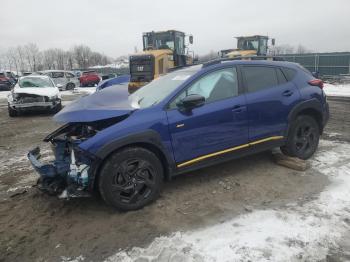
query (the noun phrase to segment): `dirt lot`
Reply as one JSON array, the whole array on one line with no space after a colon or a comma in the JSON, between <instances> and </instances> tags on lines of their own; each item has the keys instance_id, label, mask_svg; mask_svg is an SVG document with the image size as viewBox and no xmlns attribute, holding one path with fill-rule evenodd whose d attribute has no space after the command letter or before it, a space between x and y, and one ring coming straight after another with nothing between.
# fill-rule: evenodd
<instances>
[{"instance_id":1,"label":"dirt lot","mask_svg":"<svg viewBox=\"0 0 350 262\"><path fill-rule=\"evenodd\" d=\"M122 249L138 246L145 246L157 236L170 234L176 231L184 231L218 223L245 213L257 208L261 210L279 208L292 202L305 203L315 198L329 183L328 178L311 170L301 173L274 164L271 159L271 153L267 152L183 175L165 184L160 199L153 204L139 211L123 213L105 205L99 197L66 201L44 195L31 186L34 185L37 177L26 159L26 152L41 142L42 138L57 127L49 115L29 115L10 119L7 114L6 101L0 99L0 261L68 261L81 255L88 261L100 261ZM332 114L323 139L350 141L350 100L338 98L329 100ZM335 253L329 255L329 261L341 261L342 254Z\"/></svg>"}]
</instances>

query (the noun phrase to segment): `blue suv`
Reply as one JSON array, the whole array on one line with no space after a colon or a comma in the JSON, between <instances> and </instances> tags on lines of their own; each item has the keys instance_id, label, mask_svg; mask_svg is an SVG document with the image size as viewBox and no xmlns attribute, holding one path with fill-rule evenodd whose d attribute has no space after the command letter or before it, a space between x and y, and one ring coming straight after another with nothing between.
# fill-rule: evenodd
<instances>
[{"instance_id":1,"label":"blue suv","mask_svg":"<svg viewBox=\"0 0 350 262\"><path fill-rule=\"evenodd\" d=\"M105 202L119 209L130 210L141 208L157 198L163 181L176 175L231 159L277 147L286 155L307 159L313 155L317 148L320 136L328 119L329 111L322 81L313 77L312 74L297 64L287 62L267 61L225 61L217 60L205 64L188 67L174 71L153 81L129 96L126 85L111 87L82 98L67 106L54 117L56 121L66 123L43 140L52 143L55 160L45 164L40 162L40 149L36 148L28 153L30 161L39 174L39 188L49 193L63 197L85 196L98 191Z\"/></svg>"}]
</instances>

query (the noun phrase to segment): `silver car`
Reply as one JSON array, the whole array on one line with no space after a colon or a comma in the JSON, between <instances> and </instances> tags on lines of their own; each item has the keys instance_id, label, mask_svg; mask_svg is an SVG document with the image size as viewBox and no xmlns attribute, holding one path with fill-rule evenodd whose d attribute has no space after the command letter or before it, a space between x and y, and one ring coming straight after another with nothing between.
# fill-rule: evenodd
<instances>
[{"instance_id":1,"label":"silver car","mask_svg":"<svg viewBox=\"0 0 350 262\"><path fill-rule=\"evenodd\" d=\"M54 81L55 85L59 87L61 91L62 90L73 90L75 87L80 85L79 79L75 76L73 72L61 70L45 70L47 71L42 71L41 73L48 76Z\"/></svg>"}]
</instances>

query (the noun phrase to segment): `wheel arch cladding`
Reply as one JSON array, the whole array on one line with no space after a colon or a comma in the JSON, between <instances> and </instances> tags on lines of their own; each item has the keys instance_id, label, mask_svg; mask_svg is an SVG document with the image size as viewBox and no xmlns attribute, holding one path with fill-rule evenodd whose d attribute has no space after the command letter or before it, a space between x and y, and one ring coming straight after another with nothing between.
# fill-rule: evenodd
<instances>
[{"instance_id":1,"label":"wheel arch cladding","mask_svg":"<svg viewBox=\"0 0 350 262\"><path fill-rule=\"evenodd\" d=\"M320 133L321 135L323 131L323 124L322 106L320 102L316 99L310 99L312 100L305 101L298 104L292 109L288 116L288 131L289 133L289 128L291 124L298 116L303 115L308 115L314 118L318 124Z\"/></svg>"},{"instance_id":2,"label":"wheel arch cladding","mask_svg":"<svg viewBox=\"0 0 350 262\"><path fill-rule=\"evenodd\" d=\"M130 135L126 137L112 141L104 146L99 150L97 151L96 156L101 160L98 164L93 175L94 183L95 187L98 179L99 172L105 161L107 159L114 153L125 148L130 147L139 147L144 148L154 153L159 159L162 165L164 173L165 180L170 178L175 166L175 163L162 144L161 139L158 133L152 130Z\"/></svg>"}]
</instances>

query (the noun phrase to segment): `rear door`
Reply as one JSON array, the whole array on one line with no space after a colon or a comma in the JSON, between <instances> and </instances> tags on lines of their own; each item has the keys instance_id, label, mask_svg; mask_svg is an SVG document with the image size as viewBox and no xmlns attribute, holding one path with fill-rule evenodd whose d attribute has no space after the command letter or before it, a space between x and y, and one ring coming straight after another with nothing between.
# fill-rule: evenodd
<instances>
[{"instance_id":1,"label":"rear door","mask_svg":"<svg viewBox=\"0 0 350 262\"><path fill-rule=\"evenodd\" d=\"M287 118L290 111L300 98L300 93L296 86L291 82L287 80L279 67L253 65L249 66L241 66L246 95L248 113L249 129L249 138L250 142L272 137L277 136L283 136L288 124Z\"/></svg>"},{"instance_id":2,"label":"rear door","mask_svg":"<svg viewBox=\"0 0 350 262\"><path fill-rule=\"evenodd\" d=\"M209 73L192 84L178 95L175 100L171 103L167 112L168 121L175 160L179 167L187 166L186 162L199 157L209 158L208 154L216 153L221 154L221 151L239 145L247 143L248 137L248 127L247 123L245 97L239 90L236 67L221 69ZM191 94L198 94L204 96L206 100L204 105L193 109L189 112L182 111L176 105L179 100Z\"/></svg>"}]
</instances>

